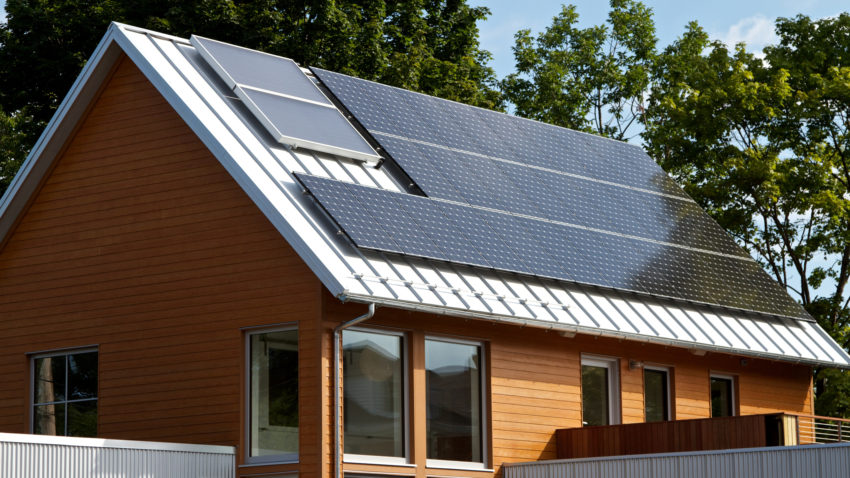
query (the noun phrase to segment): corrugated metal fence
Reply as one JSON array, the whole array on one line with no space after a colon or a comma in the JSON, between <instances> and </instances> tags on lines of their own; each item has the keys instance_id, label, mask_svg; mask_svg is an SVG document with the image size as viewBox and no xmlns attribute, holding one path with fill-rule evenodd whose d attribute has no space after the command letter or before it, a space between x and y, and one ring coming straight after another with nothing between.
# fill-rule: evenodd
<instances>
[{"instance_id":1,"label":"corrugated metal fence","mask_svg":"<svg viewBox=\"0 0 850 478\"><path fill-rule=\"evenodd\" d=\"M769 477L774 478L830 478L850 476L850 444L776 447L665 454L639 455L504 464L504 478L685 478L714 478L718 477L751 478Z\"/></svg>"},{"instance_id":2,"label":"corrugated metal fence","mask_svg":"<svg viewBox=\"0 0 850 478\"><path fill-rule=\"evenodd\" d=\"M111 477L155 478L166 477L213 478L233 478L235 474L235 451L233 447L179 444L118 440L43 436L0 433L0 478L102 478Z\"/></svg>"}]
</instances>

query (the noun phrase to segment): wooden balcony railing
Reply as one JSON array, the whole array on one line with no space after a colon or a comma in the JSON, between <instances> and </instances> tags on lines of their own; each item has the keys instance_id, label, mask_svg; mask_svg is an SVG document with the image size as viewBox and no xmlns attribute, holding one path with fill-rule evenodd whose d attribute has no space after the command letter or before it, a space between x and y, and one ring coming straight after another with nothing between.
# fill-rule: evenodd
<instances>
[{"instance_id":1,"label":"wooden balcony railing","mask_svg":"<svg viewBox=\"0 0 850 478\"><path fill-rule=\"evenodd\" d=\"M811 415L789 415L795 417L797 422L797 435L799 444L813 444L817 443L821 444L850 442L850 419L845 419L830 417Z\"/></svg>"}]
</instances>

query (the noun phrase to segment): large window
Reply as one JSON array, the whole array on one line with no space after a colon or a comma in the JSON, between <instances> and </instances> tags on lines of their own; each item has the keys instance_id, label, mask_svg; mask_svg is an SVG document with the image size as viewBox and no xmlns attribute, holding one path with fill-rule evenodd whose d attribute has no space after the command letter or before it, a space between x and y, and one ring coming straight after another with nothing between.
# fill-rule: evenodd
<instances>
[{"instance_id":1,"label":"large window","mask_svg":"<svg viewBox=\"0 0 850 478\"><path fill-rule=\"evenodd\" d=\"M427 422L427 459L446 462L484 463L483 448L483 375L484 377L481 344L437 339L426 339L425 344Z\"/></svg>"},{"instance_id":2,"label":"large window","mask_svg":"<svg viewBox=\"0 0 850 478\"><path fill-rule=\"evenodd\" d=\"M249 448L251 461L292 461L297 460L299 436L298 383L298 335L296 329L249 334L250 362L250 405Z\"/></svg>"},{"instance_id":3,"label":"large window","mask_svg":"<svg viewBox=\"0 0 850 478\"><path fill-rule=\"evenodd\" d=\"M97 435L98 357L97 350L83 350L79 351L38 355L33 358L32 368L33 372L32 431L37 434L93 437Z\"/></svg>"},{"instance_id":4,"label":"large window","mask_svg":"<svg viewBox=\"0 0 850 478\"><path fill-rule=\"evenodd\" d=\"M717 375L711 375L711 392L711 417L722 417L733 416L735 413L734 381L733 376Z\"/></svg>"},{"instance_id":5,"label":"large window","mask_svg":"<svg viewBox=\"0 0 850 478\"><path fill-rule=\"evenodd\" d=\"M364 455L372 457L393 457L403 461L405 454L405 373L403 337L398 334L371 332L356 330L345 330L343 334L343 361L344 451L347 460L357 459L356 455Z\"/></svg>"},{"instance_id":6,"label":"large window","mask_svg":"<svg viewBox=\"0 0 850 478\"><path fill-rule=\"evenodd\" d=\"M655 422L671 420L670 403L670 392L669 369L654 367L644 367L644 388L645 422Z\"/></svg>"},{"instance_id":7,"label":"large window","mask_svg":"<svg viewBox=\"0 0 850 478\"><path fill-rule=\"evenodd\" d=\"M619 395L617 366L618 361L612 358L583 356L581 364L582 390L582 418L584 426L610 425L619 423Z\"/></svg>"}]
</instances>

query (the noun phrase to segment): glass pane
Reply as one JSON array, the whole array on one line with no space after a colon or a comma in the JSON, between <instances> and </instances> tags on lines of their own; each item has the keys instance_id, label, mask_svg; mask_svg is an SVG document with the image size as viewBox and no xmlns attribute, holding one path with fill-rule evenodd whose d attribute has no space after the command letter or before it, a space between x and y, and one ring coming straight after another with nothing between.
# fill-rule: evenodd
<instances>
[{"instance_id":1,"label":"glass pane","mask_svg":"<svg viewBox=\"0 0 850 478\"><path fill-rule=\"evenodd\" d=\"M427 432L427 458L432 459L474 462L483 462L482 453L481 366L480 346L426 340L425 350L426 368Z\"/></svg>"},{"instance_id":2,"label":"glass pane","mask_svg":"<svg viewBox=\"0 0 850 478\"><path fill-rule=\"evenodd\" d=\"M344 385L344 453L404 457L403 372L402 337L355 331L345 331L343 335Z\"/></svg>"},{"instance_id":3,"label":"glass pane","mask_svg":"<svg viewBox=\"0 0 850 478\"><path fill-rule=\"evenodd\" d=\"M88 353L68 355L68 386L69 400L88 399L97 397L97 387L98 357L96 352L90 352Z\"/></svg>"},{"instance_id":4,"label":"glass pane","mask_svg":"<svg viewBox=\"0 0 850 478\"><path fill-rule=\"evenodd\" d=\"M65 436L65 403L58 404L42 405L34 407L34 420L33 429L35 434L52 435Z\"/></svg>"},{"instance_id":5,"label":"glass pane","mask_svg":"<svg viewBox=\"0 0 850 478\"><path fill-rule=\"evenodd\" d=\"M588 426L609 425L609 416L610 404L609 399L609 380L608 376L609 372L607 367L586 365L582 365L582 411L583 425Z\"/></svg>"},{"instance_id":6,"label":"glass pane","mask_svg":"<svg viewBox=\"0 0 850 478\"><path fill-rule=\"evenodd\" d=\"M712 417L724 417L733 415L732 393L732 380L728 379L711 377L711 401Z\"/></svg>"},{"instance_id":7,"label":"glass pane","mask_svg":"<svg viewBox=\"0 0 850 478\"><path fill-rule=\"evenodd\" d=\"M645 422L655 422L668 420L669 416L668 411L668 395L667 372L659 370L652 370L644 369L645 387Z\"/></svg>"},{"instance_id":8,"label":"glass pane","mask_svg":"<svg viewBox=\"0 0 850 478\"><path fill-rule=\"evenodd\" d=\"M65 380L66 356L43 357L35 360L35 391L34 403L45 403L61 401L65 400Z\"/></svg>"},{"instance_id":9,"label":"glass pane","mask_svg":"<svg viewBox=\"0 0 850 478\"><path fill-rule=\"evenodd\" d=\"M87 400L85 401L68 403L67 407L68 413L68 436L89 437L95 437L97 433L97 400Z\"/></svg>"},{"instance_id":10,"label":"glass pane","mask_svg":"<svg viewBox=\"0 0 850 478\"><path fill-rule=\"evenodd\" d=\"M251 335L251 456L294 454L298 453L298 339L296 330Z\"/></svg>"}]
</instances>

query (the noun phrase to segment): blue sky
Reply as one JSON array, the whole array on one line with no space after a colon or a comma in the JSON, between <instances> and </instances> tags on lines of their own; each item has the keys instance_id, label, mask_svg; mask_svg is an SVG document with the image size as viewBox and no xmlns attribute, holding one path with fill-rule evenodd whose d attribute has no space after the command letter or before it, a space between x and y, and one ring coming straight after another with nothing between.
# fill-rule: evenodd
<instances>
[{"instance_id":1,"label":"blue sky","mask_svg":"<svg viewBox=\"0 0 850 478\"><path fill-rule=\"evenodd\" d=\"M791 17L801 13L816 18L833 16L843 11L850 11L850 5L844 0L724 0L702 1L674 0L648 0L643 2L653 9L660 47L665 46L680 36L688 22L696 19L713 38L732 44L743 40L751 50L760 50L775 39L773 32L773 22L778 17ZM542 0L469 0L470 4L488 6L492 13L488 20L480 24L481 42L483 48L489 50L493 55L492 65L500 78L512 72L514 67L512 48L514 42L513 36L519 29L530 28L534 34L546 28L559 11L561 3L570 3L576 5L580 23L585 26L599 24L605 21L609 8L606 0L576 0L565 2Z\"/></svg>"}]
</instances>

